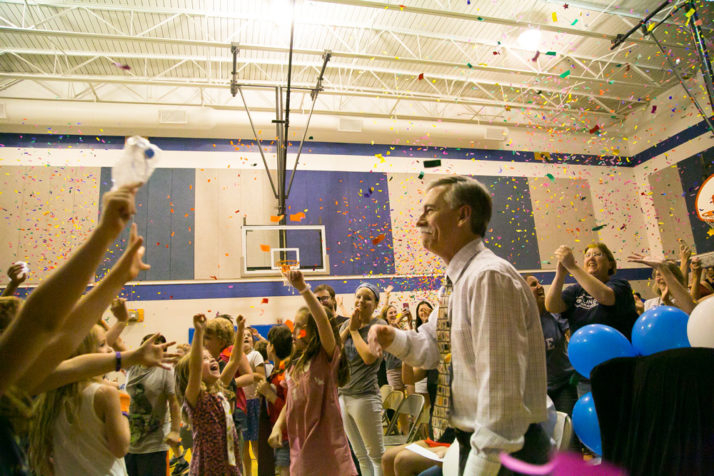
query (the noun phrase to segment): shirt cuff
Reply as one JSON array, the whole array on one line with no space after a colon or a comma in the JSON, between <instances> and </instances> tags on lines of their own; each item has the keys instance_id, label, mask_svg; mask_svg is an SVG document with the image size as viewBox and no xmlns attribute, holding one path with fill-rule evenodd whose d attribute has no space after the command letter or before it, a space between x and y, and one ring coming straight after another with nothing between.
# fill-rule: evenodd
<instances>
[{"instance_id":1,"label":"shirt cuff","mask_svg":"<svg viewBox=\"0 0 714 476\"><path fill-rule=\"evenodd\" d=\"M463 473L464 475L485 476L497 476L501 467L500 460L494 461L490 460L482 453L478 452L472 448L467 459Z\"/></svg>"},{"instance_id":2,"label":"shirt cuff","mask_svg":"<svg viewBox=\"0 0 714 476\"><path fill-rule=\"evenodd\" d=\"M394 339L391 345L384 349L393 355L401 360L405 357L408 352L408 341L406 332L395 330L395 334Z\"/></svg>"}]
</instances>

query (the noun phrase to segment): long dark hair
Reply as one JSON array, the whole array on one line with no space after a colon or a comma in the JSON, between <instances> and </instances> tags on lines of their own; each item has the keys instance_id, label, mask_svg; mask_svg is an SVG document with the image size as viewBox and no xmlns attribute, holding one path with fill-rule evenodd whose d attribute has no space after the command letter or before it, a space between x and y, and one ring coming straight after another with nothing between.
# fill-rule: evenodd
<instances>
[{"instance_id":1,"label":"long dark hair","mask_svg":"<svg viewBox=\"0 0 714 476\"><path fill-rule=\"evenodd\" d=\"M424 300L419 302L416 308L416 329L418 329L424 323L419 316L419 311L421 306L424 305L428 306L433 312L433 307L430 302Z\"/></svg>"},{"instance_id":2,"label":"long dark hair","mask_svg":"<svg viewBox=\"0 0 714 476\"><path fill-rule=\"evenodd\" d=\"M316 323L314 318L307 307L301 307L297 312L298 315L305 316L310 337L305 347L301 350L294 346L291 354L289 367L298 374L304 371L306 366L320 351L322 347ZM340 349L340 361L338 365L337 383L338 387L345 386L348 382L350 377L348 364L335 319L329 318L330 325L334 335L336 344Z\"/></svg>"}]
</instances>

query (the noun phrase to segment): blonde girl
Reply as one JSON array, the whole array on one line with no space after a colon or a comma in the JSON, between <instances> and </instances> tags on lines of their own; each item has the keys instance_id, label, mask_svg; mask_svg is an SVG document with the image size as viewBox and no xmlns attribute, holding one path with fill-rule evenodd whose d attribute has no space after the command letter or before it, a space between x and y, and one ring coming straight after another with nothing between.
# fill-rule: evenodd
<instances>
[{"instance_id":1,"label":"blonde girl","mask_svg":"<svg viewBox=\"0 0 714 476\"><path fill-rule=\"evenodd\" d=\"M198 314L193 317L195 331L191 351L178 362L175 369L177 395L184 395L184 409L190 420L192 429L193 445L190 469L190 475L241 475L239 441L234 424L229 403L221 391L233 378L243 356L241 338L245 324L243 316L237 316L238 328L231 356L223 371L219 373L219 364L209 351L204 348L203 343L206 325L206 317L202 314Z\"/></svg>"},{"instance_id":2,"label":"blonde girl","mask_svg":"<svg viewBox=\"0 0 714 476\"><path fill-rule=\"evenodd\" d=\"M128 422L121 412L119 394L116 388L102 383L101 376L68 384L44 394L37 399L30 434L30 461L34 472L39 475L52 475L57 476L83 474L88 476L127 475L123 457L128 450L130 433ZM111 353L112 349L107 346L105 333L102 327L95 325L74 354Z\"/></svg>"}]
</instances>

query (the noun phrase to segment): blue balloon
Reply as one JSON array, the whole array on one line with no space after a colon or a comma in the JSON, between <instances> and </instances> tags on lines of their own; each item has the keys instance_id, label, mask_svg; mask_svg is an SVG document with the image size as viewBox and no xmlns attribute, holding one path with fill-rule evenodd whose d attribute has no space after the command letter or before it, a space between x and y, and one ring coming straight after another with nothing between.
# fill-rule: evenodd
<instances>
[{"instance_id":1,"label":"blue balloon","mask_svg":"<svg viewBox=\"0 0 714 476\"><path fill-rule=\"evenodd\" d=\"M572 335L568 347L568 353L571 364L584 377L589 378L593 368L601 363L617 357L632 357L638 354L625 336L614 328L600 324L590 324L579 329Z\"/></svg>"},{"instance_id":2,"label":"blue balloon","mask_svg":"<svg viewBox=\"0 0 714 476\"><path fill-rule=\"evenodd\" d=\"M582 443L599 456L602 456L602 447L600 430L594 402L591 392L588 392L577 401L573 409L572 417L573 429Z\"/></svg>"},{"instance_id":3,"label":"blue balloon","mask_svg":"<svg viewBox=\"0 0 714 476\"><path fill-rule=\"evenodd\" d=\"M670 306L658 306L645 312L637 319L632 331L632 343L636 350L643 355L648 355L670 349L691 347L687 334L687 325L689 317L683 310Z\"/></svg>"}]
</instances>

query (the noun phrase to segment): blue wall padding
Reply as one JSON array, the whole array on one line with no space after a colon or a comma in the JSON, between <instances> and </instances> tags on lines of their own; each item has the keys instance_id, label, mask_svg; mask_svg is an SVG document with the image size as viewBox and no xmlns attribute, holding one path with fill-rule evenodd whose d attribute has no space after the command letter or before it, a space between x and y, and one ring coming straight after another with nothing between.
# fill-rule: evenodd
<instances>
[{"instance_id":1,"label":"blue wall padding","mask_svg":"<svg viewBox=\"0 0 714 476\"><path fill-rule=\"evenodd\" d=\"M541 268L539 250L532 209L528 179L520 177L479 176L475 178L486 186L492 197L493 203L492 217L488 229L494 231L488 231L485 238L487 245L494 253L510 262L518 269L537 269Z\"/></svg>"},{"instance_id":2,"label":"blue wall padding","mask_svg":"<svg viewBox=\"0 0 714 476\"><path fill-rule=\"evenodd\" d=\"M289 221L289 216L287 224L326 225L326 235L327 253L330 258L331 275L340 275L394 274L395 270L388 188L386 174L365 172L301 171L297 170L288 202L288 214L293 214L307 210L305 219L298 223Z\"/></svg>"},{"instance_id":3,"label":"blue wall padding","mask_svg":"<svg viewBox=\"0 0 714 476\"><path fill-rule=\"evenodd\" d=\"M144 243L146 250L144 261L151 265L151 269L140 273L137 280L186 280L194 279L194 237L195 169L156 169L147 184L140 188L136 196L136 213L134 217L139 235L144 237ZM98 276L103 276L122 255L129 237L128 226L110 248L98 270ZM111 168L104 166L101 170L100 187L100 197L111 189Z\"/></svg>"},{"instance_id":4,"label":"blue wall padding","mask_svg":"<svg viewBox=\"0 0 714 476\"><path fill-rule=\"evenodd\" d=\"M708 234L710 227L698 218L695 205L696 196L700 186L708 177L714 173L714 147L707 150L682 161L677 164L679 171L691 226L697 253L714 251L714 238Z\"/></svg>"}]
</instances>

